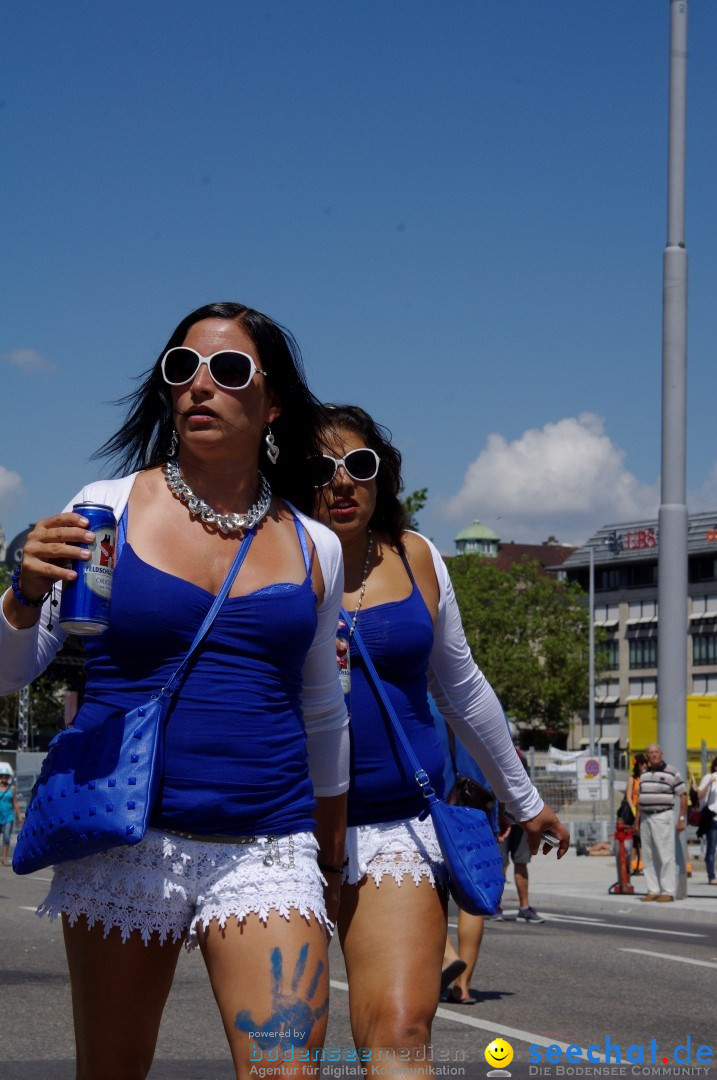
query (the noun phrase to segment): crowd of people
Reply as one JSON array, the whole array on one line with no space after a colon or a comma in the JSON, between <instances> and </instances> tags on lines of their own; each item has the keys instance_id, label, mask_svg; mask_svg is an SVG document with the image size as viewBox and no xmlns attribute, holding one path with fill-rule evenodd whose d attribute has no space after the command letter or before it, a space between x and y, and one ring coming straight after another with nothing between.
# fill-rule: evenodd
<instances>
[{"instance_id":1,"label":"crowd of people","mask_svg":"<svg viewBox=\"0 0 717 1080\"><path fill-rule=\"evenodd\" d=\"M78 1072L83 1078L144 1078L151 1067L159 1026L182 945L202 951L238 1077L248 1075L251 1049L291 1023L295 1041L308 1050L323 1045L329 1007L328 942L335 926L346 963L352 1032L356 1045L425 1052L441 990L457 1004L472 1004L471 981L483 934L483 917L459 913L457 951L447 935L447 870L424 801L356 646L360 637L435 792L448 795L446 732L455 776L472 776L492 795L506 873L512 860L522 921L542 922L528 898L528 862L542 848L541 833L553 834L559 858L568 848L569 834L533 785L496 695L470 652L446 566L430 540L409 529L402 501L401 456L385 429L358 405L322 405L307 387L297 343L274 319L241 304L217 303L196 309L180 322L129 402L128 416L100 451L114 459L120 476L91 484L35 525L25 543L20 570L0 609L0 692L10 693L42 674L66 638L52 610L56 586L74 581L96 538L76 506L90 501L111 507L118 523L110 628L86 642L86 689L74 726L83 731L123 714L158 691L186 653L243 541L245 561L172 703L165 729L162 781L150 828L142 842L59 864L39 913L61 916L72 990ZM647 876L660 868L658 793L642 782L637 806ZM347 612L351 670L350 721L339 679L336 636L341 608ZM4 864L19 809L8 772L0 768ZM654 784L668 769L647 751ZM704 799L716 803L715 766ZM711 875L714 880L715 829L711 831ZM667 894L674 886L662 878L654 888Z\"/></svg>"}]
</instances>

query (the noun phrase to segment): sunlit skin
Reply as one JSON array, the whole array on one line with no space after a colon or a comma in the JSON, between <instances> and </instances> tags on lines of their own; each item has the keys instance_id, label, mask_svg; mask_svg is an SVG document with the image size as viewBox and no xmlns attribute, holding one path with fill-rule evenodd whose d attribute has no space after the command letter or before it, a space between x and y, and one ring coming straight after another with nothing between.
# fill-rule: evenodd
<instances>
[{"instance_id":1,"label":"sunlit skin","mask_svg":"<svg viewBox=\"0 0 717 1080\"><path fill-rule=\"evenodd\" d=\"M485 1050L485 1060L493 1067L501 1068L510 1064L513 1058L513 1051L512 1046L503 1039L497 1038L488 1045Z\"/></svg>"},{"instance_id":2,"label":"sunlit skin","mask_svg":"<svg viewBox=\"0 0 717 1080\"><path fill-rule=\"evenodd\" d=\"M198 939L229 1044L237 1077L249 1076L252 1044L243 1020L255 1015L270 1025L291 1024L307 1048L321 1046L326 1028L329 989L326 929L315 916L286 918L272 909L265 921L251 911L242 922L230 917L222 927L214 917L198 927ZM70 973L80 1076L146 1077L153 1055L162 1014L183 940L161 942L155 934L146 945L136 930L124 941L117 926L107 933L100 921L90 927L83 917L71 926L63 916L63 930ZM257 372L244 390L227 390L214 384L207 367L201 364L190 383L170 389L174 422L179 436L178 462L187 484L217 512L245 512L257 497L259 451L268 425L279 416L282 406L267 377ZM222 585L241 538L225 534L195 518L169 490L162 469L154 466L138 473L129 496L127 542L138 558L157 570L214 595ZM252 593L275 582L301 584L306 578L306 567L290 509L277 497L261 522L230 596ZM28 598L40 598L54 581L72 580L75 575L65 560L81 557L77 544L93 540L79 514L62 513L37 522L24 547L21 586ZM236 320L209 318L192 325L183 342L204 357L229 348L250 354L259 369L265 366L254 342ZM345 795L316 798L316 836L322 858L331 865L341 861L344 845ZM11 593L2 600L4 613L16 630L30 627L38 620L40 609L21 605ZM336 920L341 877L334 877L323 893L330 919ZM324 585L320 561L312 558L311 574L318 605L324 602ZM277 1075L292 1076L295 1066L280 1063ZM132 1007L132 1040L127 1038L128 1001ZM278 958L292 980L280 979Z\"/></svg>"},{"instance_id":3,"label":"sunlit skin","mask_svg":"<svg viewBox=\"0 0 717 1080\"><path fill-rule=\"evenodd\" d=\"M332 483L318 491L317 518L337 534L341 540L345 561L357 550L365 555L367 536L366 531L376 506L377 488L376 478L366 481L356 481L346 471L343 466L339 466ZM362 437L356 433L344 428L327 438L327 453L337 458L343 458L352 450L366 448Z\"/></svg>"},{"instance_id":4,"label":"sunlit skin","mask_svg":"<svg viewBox=\"0 0 717 1080\"><path fill-rule=\"evenodd\" d=\"M446 938L445 896L425 877L418 884L400 885L389 875L384 875L378 888L371 884L343 885L338 927L350 987L349 1002L352 1032L356 1047L396 1047L419 1053L430 1041L432 1023L439 995L441 966ZM360 606L357 627L360 633L362 616L376 607L403 601L411 595L413 584L393 539L371 523L376 509L379 485L387 482L380 466L378 478L362 481L354 479L340 464L331 483L316 490L315 516L340 538L345 564L344 606L350 614ZM435 626L438 614L439 588L430 547L417 533L404 532L401 538L413 578ZM363 435L344 425L325 432L326 452L338 462L351 452L368 447ZM541 828L560 829L566 849L569 837L548 807L533 821L536 851ZM404 1080L417 1074L414 1062L404 1070L393 1068L394 1080ZM367 1061L368 1080L374 1080L380 1073Z\"/></svg>"},{"instance_id":5,"label":"sunlit skin","mask_svg":"<svg viewBox=\"0 0 717 1080\"><path fill-rule=\"evenodd\" d=\"M251 505L255 496L255 476L247 471L246 481L251 480L252 490L236 490L243 478L237 468L237 461L256 461L265 425L276 419L280 412L280 406L266 376L256 373L247 387L240 390L227 390L215 384L206 365L201 365L190 383L171 388L175 424L179 437L179 464L191 487L199 486L206 501L220 510L216 500L227 498L228 488L232 491L232 506ZM209 318L191 326L182 344L195 350L204 357L226 349L242 351L252 356L258 368L262 366L254 343L243 326L233 320Z\"/></svg>"}]
</instances>

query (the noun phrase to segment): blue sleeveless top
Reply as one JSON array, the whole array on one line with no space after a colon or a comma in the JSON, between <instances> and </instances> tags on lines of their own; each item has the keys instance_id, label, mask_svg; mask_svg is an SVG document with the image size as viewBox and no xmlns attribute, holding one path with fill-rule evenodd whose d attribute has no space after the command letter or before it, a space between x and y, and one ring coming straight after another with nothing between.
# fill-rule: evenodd
<instances>
[{"instance_id":1,"label":"blue sleeveless top","mask_svg":"<svg viewBox=\"0 0 717 1080\"><path fill-rule=\"evenodd\" d=\"M152 825L202 834L237 836L314 830L314 797L308 770L306 739L301 707L302 669L317 628L316 600L310 576L310 560L303 525L294 517L304 557L307 574L303 584L281 583L225 600L172 701L166 725L163 782ZM159 689L180 663L213 601L212 593L141 561L126 540L126 511L118 531L118 559L114 573L109 630L86 641L86 694L74 724L80 728L103 721L110 713L127 712Z\"/></svg>"},{"instance_id":2,"label":"blue sleeveless top","mask_svg":"<svg viewBox=\"0 0 717 1080\"><path fill-rule=\"evenodd\" d=\"M444 756L428 703L427 670L434 639L432 619L404 556L403 560L413 588L407 598L360 610L357 626L390 700L422 767L428 772L434 789L442 796ZM352 826L400 820L418 815L427 805L416 783L413 769L405 758L391 722L386 716L353 640L351 646L351 780L348 797L348 824Z\"/></svg>"}]
</instances>

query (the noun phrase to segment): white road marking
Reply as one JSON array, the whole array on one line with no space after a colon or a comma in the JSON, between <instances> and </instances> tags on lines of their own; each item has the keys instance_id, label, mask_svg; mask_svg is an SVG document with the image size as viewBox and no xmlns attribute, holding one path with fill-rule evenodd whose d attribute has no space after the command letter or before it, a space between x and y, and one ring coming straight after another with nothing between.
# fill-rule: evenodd
<instances>
[{"instance_id":1,"label":"white road marking","mask_svg":"<svg viewBox=\"0 0 717 1080\"><path fill-rule=\"evenodd\" d=\"M550 921L567 922L611 929L623 929L635 932L640 932L673 936L684 936L692 938L705 938L705 934L691 932L670 930L608 922L574 916L567 916L543 913L543 917Z\"/></svg>"},{"instance_id":2,"label":"white road marking","mask_svg":"<svg viewBox=\"0 0 717 1080\"><path fill-rule=\"evenodd\" d=\"M470 1016L439 1007L435 1015L440 1018L489 1032L494 1037L503 1037L546 1047L552 1045L558 1046L563 1052L570 1046L577 1044L564 1042L511 1027L486 1021ZM349 989L347 984L333 979L329 981L332 988L345 991ZM594 1061L605 1061L604 1056L594 1054ZM580 1048L581 1057L587 1058L587 1049Z\"/></svg>"},{"instance_id":3,"label":"white road marking","mask_svg":"<svg viewBox=\"0 0 717 1080\"><path fill-rule=\"evenodd\" d=\"M19 910L24 910L33 912L34 914L37 910L37 906L20 906Z\"/></svg>"},{"instance_id":4,"label":"white road marking","mask_svg":"<svg viewBox=\"0 0 717 1080\"><path fill-rule=\"evenodd\" d=\"M694 959L647 950L624 948L620 948L618 951L633 953L643 956L651 956L666 960L707 967L713 969L717 969L717 963Z\"/></svg>"},{"instance_id":5,"label":"white road marking","mask_svg":"<svg viewBox=\"0 0 717 1080\"><path fill-rule=\"evenodd\" d=\"M671 936L683 936L695 938L702 938L707 935L692 932L661 929L614 923L595 917L566 915L542 911L541 915L547 921L554 921L572 923L589 926L602 927L613 929L626 929L632 931L666 935ZM454 922L448 922L449 929L457 929L458 924ZM508 911L508 921L516 921L512 914Z\"/></svg>"}]
</instances>

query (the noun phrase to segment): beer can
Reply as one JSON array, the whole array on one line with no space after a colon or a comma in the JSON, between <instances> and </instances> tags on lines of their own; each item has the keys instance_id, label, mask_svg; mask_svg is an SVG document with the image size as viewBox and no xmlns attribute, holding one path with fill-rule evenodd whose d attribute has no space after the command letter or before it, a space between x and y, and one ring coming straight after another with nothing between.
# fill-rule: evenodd
<instances>
[{"instance_id":1,"label":"beer can","mask_svg":"<svg viewBox=\"0 0 717 1080\"><path fill-rule=\"evenodd\" d=\"M77 578L71 582L63 582L60 609L59 625L66 632L85 636L102 634L108 626L116 541L117 524L112 507L103 504L82 503L73 505L73 512L82 515L89 520L88 530L96 534L93 544L82 543L77 546L91 550L91 558L87 560L73 560L70 567L77 572Z\"/></svg>"},{"instance_id":2,"label":"beer can","mask_svg":"<svg viewBox=\"0 0 717 1080\"><path fill-rule=\"evenodd\" d=\"M336 637L337 659L339 674L339 679L343 693L348 715L351 716L351 679L350 656L350 637L349 628L345 620L339 619Z\"/></svg>"}]
</instances>

